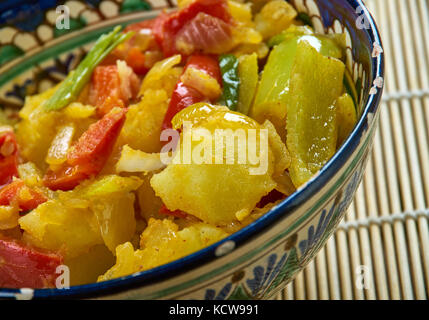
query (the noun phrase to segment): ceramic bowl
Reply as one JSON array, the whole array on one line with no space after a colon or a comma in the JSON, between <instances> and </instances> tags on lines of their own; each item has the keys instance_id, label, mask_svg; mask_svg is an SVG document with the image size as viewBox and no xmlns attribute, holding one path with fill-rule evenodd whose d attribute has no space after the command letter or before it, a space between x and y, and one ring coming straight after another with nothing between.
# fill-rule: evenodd
<instances>
[{"instance_id":1,"label":"ceramic bowl","mask_svg":"<svg viewBox=\"0 0 429 320\"><path fill-rule=\"evenodd\" d=\"M0 289L0 297L37 298L55 297L153 299L267 299L277 293L312 260L336 228L351 202L364 172L379 117L379 106L383 84L383 57L381 41L373 19L361 0L291 0L291 4L300 12L301 18L312 24L318 33L347 33L347 67L356 86L357 92L359 121L350 136L334 156L322 169L318 175L260 219L222 241L177 261L143 272L105 282L72 287L68 289ZM22 106L25 96L42 91L61 80L75 66L97 37L118 24L125 24L154 17L160 9L175 6L168 0L111 0L61 1L53 0L23 1L3 1L0 5L0 105L15 108ZM70 17L70 30L56 29L56 20L66 11L56 8L60 3L68 6Z\"/></svg>"}]
</instances>

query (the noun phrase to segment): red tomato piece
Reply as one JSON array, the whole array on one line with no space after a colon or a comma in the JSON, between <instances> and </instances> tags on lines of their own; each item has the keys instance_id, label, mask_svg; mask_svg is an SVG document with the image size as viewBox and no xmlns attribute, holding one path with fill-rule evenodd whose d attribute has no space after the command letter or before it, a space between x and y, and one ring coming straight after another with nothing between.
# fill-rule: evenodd
<instances>
[{"instance_id":1,"label":"red tomato piece","mask_svg":"<svg viewBox=\"0 0 429 320\"><path fill-rule=\"evenodd\" d=\"M188 6L174 13L160 21L162 33L161 39L161 43L165 56L170 56L176 53L177 51L175 44L177 34L183 27L200 13L204 13L221 20L228 24L233 24L233 19L229 12L228 5L226 0L198 0L193 2Z\"/></svg>"},{"instance_id":2,"label":"red tomato piece","mask_svg":"<svg viewBox=\"0 0 429 320\"><path fill-rule=\"evenodd\" d=\"M183 28L177 33L175 43L176 49L183 54L189 54L193 52L216 53L220 53L228 51L233 47L233 42L231 25L216 17L201 12L189 22L183 26Z\"/></svg>"},{"instance_id":3,"label":"red tomato piece","mask_svg":"<svg viewBox=\"0 0 429 320\"><path fill-rule=\"evenodd\" d=\"M14 177L18 177L18 146L16 141L15 134L11 131L7 131L0 133L0 186L10 183Z\"/></svg>"},{"instance_id":4,"label":"red tomato piece","mask_svg":"<svg viewBox=\"0 0 429 320\"><path fill-rule=\"evenodd\" d=\"M161 12L155 20L152 29L152 31L156 41L161 48L164 40L164 31L163 33L164 23L175 13L171 13Z\"/></svg>"},{"instance_id":5,"label":"red tomato piece","mask_svg":"<svg viewBox=\"0 0 429 320\"><path fill-rule=\"evenodd\" d=\"M48 170L44 178L44 184L52 190L70 190L77 186L81 181L96 175L101 171L109 157L125 120L127 109L113 109L101 119L95 123L91 125L88 129L68 151L66 163L57 171Z\"/></svg>"},{"instance_id":6,"label":"red tomato piece","mask_svg":"<svg viewBox=\"0 0 429 320\"><path fill-rule=\"evenodd\" d=\"M55 281L59 274L56 274L56 268L63 263L63 258L59 254L53 253L47 253L37 249L26 246L14 240L6 239L0 239L0 287L11 288L42 288L55 287Z\"/></svg>"},{"instance_id":7,"label":"red tomato piece","mask_svg":"<svg viewBox=\"0 0 429 320\"><path fill-rule=\"evenodd\" d=\"M44 195L37 191L30 188L25 185L24 181L19 179L14 181L0 189L0 205L10 205L14 202L18 204L21 212L29 211L35 209L41 204L47 201L47 199Z\"/></svg>"}]
</instances>

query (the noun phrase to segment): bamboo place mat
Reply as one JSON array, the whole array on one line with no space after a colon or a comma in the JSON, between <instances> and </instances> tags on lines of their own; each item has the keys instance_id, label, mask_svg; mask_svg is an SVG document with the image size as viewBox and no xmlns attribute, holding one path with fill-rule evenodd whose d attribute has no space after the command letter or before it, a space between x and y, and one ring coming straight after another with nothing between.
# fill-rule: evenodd
<instances>
[{"instance_id":1,"label":"bamboo place mat","mask_svg":"<svg viewBox=\"0 0 429 320\"><path fill-rule=\"evenodd\" d=\"M362 183L348 213L335 234L310 265L296 277L275 299L429 299L429 233L428 229L429 207L429 40L429 0L366 0L366 4L376 20L382 35L386 62L385 85L379 128L375 137L374 148ZM365 286L360 285L365 277Z\"/></svg>"}]
</instances>

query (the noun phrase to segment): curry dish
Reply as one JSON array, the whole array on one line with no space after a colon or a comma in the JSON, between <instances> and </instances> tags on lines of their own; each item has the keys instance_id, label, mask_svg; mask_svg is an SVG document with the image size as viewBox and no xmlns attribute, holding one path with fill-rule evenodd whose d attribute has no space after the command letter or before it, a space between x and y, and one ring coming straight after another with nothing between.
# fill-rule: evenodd
<instances>
[{"instance_id":1,"label":"curry dish","mask_svg":"<svg viewBox=\"0 0 429 320\"><path fill-rule=\"evenodd\" d=\"M103 281L150 269L178 259L217 242L256 220L315 176L346 139L356 123L356 93L345 66L345 34L316 35L310 23L286 1L180 0L175 11L161 13L153 19L114 29L100 37L74 70L58 85L38 95L28 96L22 109L16 114L9 110L0 110L0 287L17 288L38 288L55 287L59 265L69 267L71 285ZM229 152L228 140L235 149Z\"/></svg>"}]
</instances>

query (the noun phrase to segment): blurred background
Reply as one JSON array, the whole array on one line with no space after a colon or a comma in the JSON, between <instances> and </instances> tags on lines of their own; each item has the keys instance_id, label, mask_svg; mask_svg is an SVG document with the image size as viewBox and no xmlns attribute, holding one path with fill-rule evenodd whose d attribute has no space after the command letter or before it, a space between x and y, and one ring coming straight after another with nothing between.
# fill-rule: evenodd
<instances>
[{"instance_id":1,"label":"blurred background","mask_svg":"<svg viewBox=\"0 0 429 320\"><path fill-rule=\"evenodd\" d=\"M429 231L428 227L429 205L429 0L365 0L366 4L376 20L382 36L386 61L385 84L379 128L375 138L374 147L363 181L345 219L337 231L317 257L276 299L429 299Z\"/></svg>"}]
</instances>

